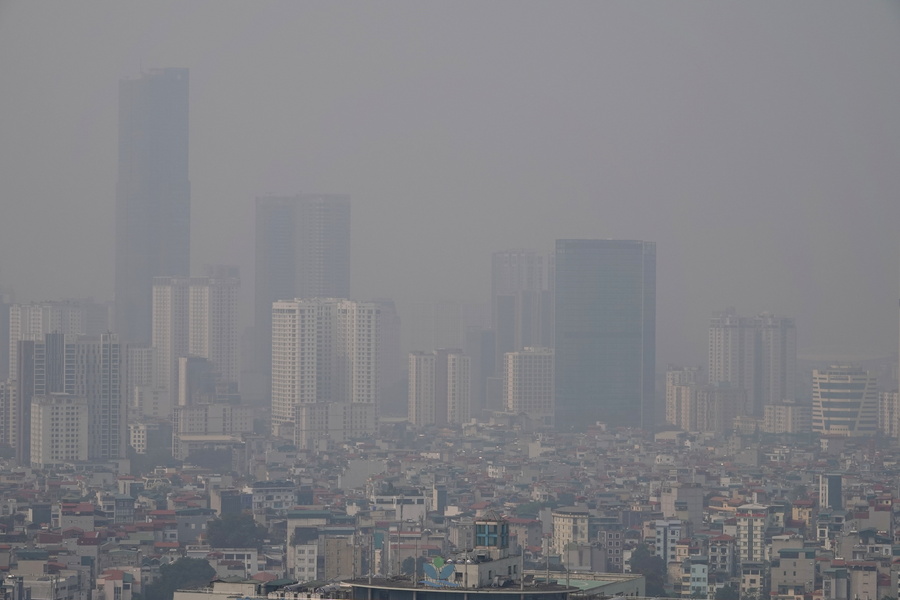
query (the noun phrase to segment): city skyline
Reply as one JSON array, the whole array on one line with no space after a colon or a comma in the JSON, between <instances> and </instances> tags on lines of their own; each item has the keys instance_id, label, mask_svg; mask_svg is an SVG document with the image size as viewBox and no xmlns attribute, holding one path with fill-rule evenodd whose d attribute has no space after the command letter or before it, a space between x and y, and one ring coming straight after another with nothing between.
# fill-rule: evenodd
<instances>
[{"instance_id":1,"label":"city skyline","mask_svg":"<svg viewBox=\"0 0 900 600\"><path fill-rule=\"evenodd\" d=\"M659 362L696 363L705 355L705 324L711 310L733 304L743 315L767 311L796 318L801 356L850 357L886 356L896 352L897 337L884 323L896 323L898 253L890 228L900 219L892 157L897 156L896 81L887 58L897 43L898 11L882 3L851 7L800 2L790 7L763 2L708 10L701 2L644 11L630 5L553 8L527 3L510 14L487 6L426 7L395 3L422 27L409 28L368 7L354 13L281 6L255 12L230 3L133 7L100 4L46 14L12 1L0 22L8 110L26 117L8 121L5 187L9 199L0 232L0 262L0 285L14 288L20 301L76 297L112 298L113 201L116 166L117 84L158 66L191 68L190 172L192 219L192 273L206 263L237 264L248 282L253 280L251 223L254 197L309 192L342 192L354 197L354 296L361 298L392 297L404 316L415 301L487 302L491 252L524 246L546 254L557 238L648 239L660 244ZM251 287L243 286L241 325L249 323ZM18 50L67 45L65 56ZM22 254L32 241L60 252ZM342 44L329 31L345 31L354 43ZM764 50L758 48L758 30L770 32ZM546 25L549 37L536 40L530 32ZM84 42L96 38L103 52Z\"/></svg>"}]
</instances>

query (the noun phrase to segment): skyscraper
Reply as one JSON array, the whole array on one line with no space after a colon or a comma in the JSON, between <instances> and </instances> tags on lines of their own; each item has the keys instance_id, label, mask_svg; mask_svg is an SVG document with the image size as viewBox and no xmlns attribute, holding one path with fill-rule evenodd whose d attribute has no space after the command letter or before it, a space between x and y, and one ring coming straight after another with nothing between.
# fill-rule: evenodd
<instances>
[{"instance_id":1,"label":"skyscraper","mask_svg":"<svg viewBox=\"0 0 900 600\"><path fill-rule=\"evenodd\" d=\"M271 196L258 198L256 202L256 229L254 310L255 364L245 366L251 387L267 388L271 381L272 306L275 301L296 298L350 298L350 222L351 202L349 196L334 194L300 194L288 197Z\"/></svg>"},{"instance_id":2,"label":"skyscraper","mask_svg":"<svg viewBox=\"0 0 900 600\"><path fill-rule=\"evenodd\" d=\"M116 197L115 314L116 329L124 342L147 345L151 338L151 302L153 278L159 276L188 276L190 260L190 185L188 175L188 155L189 81L188 70L183 67L145 70L139 79L121 80L119 90L119 149Z\"/></svg>"},{"instance_id":3,"label":"skyscraper","mask_svg":"<svg viewBox=\"0 0 900 600\"><path fill-rule=\"evenodd\" d=\"M774 316L766 312L751 318L738 316L734 308L714 315L710 322L709 335L709 384L726 384L746 391L748 404L744 414L759 417L763 415L765 406L794 398L796 385L796 331L793 319Z\"/></svg>"},{"instance_id":4,"label":"skyscraper","mask_svg":"<svg viewBox=\"0 0 900 600\"><path fill-rule=\"evenodd\" d=\"M579 428L598 420L614 426L652 427L654 415L656 282L656 243L629 240L565 239L556 241L555 272L555 329L556 425L560 428Z\"/></svg>"}]
</instances>

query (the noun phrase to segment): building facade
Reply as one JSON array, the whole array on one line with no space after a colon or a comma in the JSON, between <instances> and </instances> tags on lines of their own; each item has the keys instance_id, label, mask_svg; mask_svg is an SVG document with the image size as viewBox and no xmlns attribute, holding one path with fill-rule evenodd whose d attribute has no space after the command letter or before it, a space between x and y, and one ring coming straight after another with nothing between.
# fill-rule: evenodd
<instances>
[{"instance_id":1,"label":"building facade","mask_svg":"<svg viewBox=\"0 0 900 600\"><path fill-rule=\"evenodd\" d=\"M507 353L504 357L503 390L505 410L517 414L523 413L529 416L535 424L547 427L553 427L555 389L554 374L555 361L553 349L537 347L527 347L520 351Z\"/></svg>"},{"instance_id":2,"label":"building facade","mask_svg":"<svg viewBox=\"0 0 900 600\"><path fill-rule=\"evenodd\" d=\"M738 316L733 308L714 315L710 322L709 335L709 384L726 384L736 388L746 390L748 398L747 416L762 417L766 405L794 399L796 392L796 330L793 319L773 316L767 312L751 318Z\"/></svg>"},{"instance_id":3,"label":"building facade","mask_svg":"<svg viewBox=\"0 0 900 600\"><path fill-rule=\"evenodd\" d=\"M878 412L879 402L875 375L858 367L835 365L827 369L814 369L813 374L813 392L812 429L814 433L855 437L875 436L878 428Z\"/></svg>"},{"instance_id":4,"label":"building facade","mask_svg":"<svg viewBox=\"0 0 900 600\"><path fill-rule=\"evenodd\" d=\"M331 298L315 298L274 302L272 310L272 427L276 435L292 435L298 417L297 408L315 404L338 403L365 406L347 414L366 419L366 427L374 428L379 390L378 352L380 308L377 303ZM329 429L339 429L338 424L329 422Z\"/></svg>"},{"instance_id":5,"label":"building facade","mask_svg":"<svg viewBox=\"0 0 900 600\"><path fill-rule=\"evenodd\" d=\"M556 241L555 272L555 341L556 425L563 428L581 428L600 420L612 426L628 426L651 428L654 421L656 291L656 243L630 240L569 239Z\"/></svg>"},{"instance_id":6,"label":"building facade","mask_svg":"<svg viewBox=\"0 0 900 600\"><path fill-rule=\"evenodd\" d=\"M31 411L30 458L32 467L44 469L57 467L70 463L88 460L89 435L88 426L89 412L87 400L67 394L51 394L46 396L37 396L33 399Z\"/></svg>"},{"instance_id":7,"label":"building facade","mask_svg":"<svg viewBox=\"0 0 900 600\"><path fill-rule=\"evenodd\" d=\"M413 424L420 427L432 425L462 424L470 418L471 370L471 359L460 350L450 349L440 349L433 352L412 352L409 356L408 420Z\"/></svg>"},{"instance_id":8,"label":"building facade","mask_svg":"<svg viewBox=\"0 0 900 600\"><path fill-rule=\"evenodd\" d=\"M119 117L118 172L116 192L115 329L125 342L147 345L151 339L153 277L161 276L188 276L190 264L190 186L188 168L189 126L189 71L183 67L145 70L140 78L121 81L119 89Z\"/></svg>"}]
</instances>

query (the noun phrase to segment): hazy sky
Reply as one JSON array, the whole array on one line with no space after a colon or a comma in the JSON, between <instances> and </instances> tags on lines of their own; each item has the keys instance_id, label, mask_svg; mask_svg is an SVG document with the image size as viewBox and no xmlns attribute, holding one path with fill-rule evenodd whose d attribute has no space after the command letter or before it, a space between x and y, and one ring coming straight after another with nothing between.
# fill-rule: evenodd
<instances>
[{"instance_id":1,"label":"hazy sky","mask_svg":"<svg viewBox=\"0 0 900 600\"><path fill-rule=\"evenodd\" d=\"M797 318L801 354L876 355L897 352L900 192L900 3L863 1L643 2L414 1L344 2L113 1L53 2L22 0L0 4L0 284L14 287L20 300L81 296L112 297L118 79L138 76L141 68L179 66L191 69L192 264L229 263L241 265L245 291L252 289L253 197L269 193L348 192L353 198L353 292L359 299L386 295L404 303L423 300L487 301L491 252L519 246L549 251L560 236L647 239L658 243L658 363L704 361L709 313L730 305L747 314L768 311Z\"/></svg>"}]
</instances>

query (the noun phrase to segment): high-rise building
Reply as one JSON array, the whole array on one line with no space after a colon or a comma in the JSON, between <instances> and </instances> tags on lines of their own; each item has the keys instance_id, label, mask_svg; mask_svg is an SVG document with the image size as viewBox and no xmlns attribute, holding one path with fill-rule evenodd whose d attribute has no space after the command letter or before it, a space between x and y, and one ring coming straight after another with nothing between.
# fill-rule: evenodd
<instances>
[{"instance_id":1,"label":"high-rise building","mask_svg":"<svg viewBox=\"0 0 900 600\"><path fill-rule=\"evenodd\" d=\"M535 347L550 346L553 342L546 336L548 327L543 321L544 312L542 308L546 293L544 257L531 250L510 250L493 253L492 258L492 272L491 325L495 333L496 347L496 365L502 365L504 353L520 350L525 347Z\"/></svg>"},{"instance_id":2,"label":"high-rise building","mask_svg":"<svg viewBox=\"0 0 900 600\"><path fill-rule=\"evenodd\" d=\"M449 349L440 349L433 352L412 352L409 356L408 420L416 426L459 424L466 422L470 418L471 366L470 358L464 355L461 350Z\"/></svg>"},{"instance_id":3,"label":"high-rise building","mask_svg":"<svg viewBox=\"0 0 900 600\"><path fill-rule=\"evenodd\" d=\"M156 386L165 388L173 397L177 389L177 360L185 356L196 356L208 359L215 368L219 379L223 381L236 382L238 374L237 297L239 282L236 267L219 267L210 271L210 276L185 278L181 277L155 278L153 289L153 346L156 351Z\"/></svg>"},{"instance_id":4,"label":"high-rise building","mask_svg":"<svg viewBox=\"0 0 900 600\"><path fill-rule=\"evenodd\" d=\"M815 434L842 435L850 437L873 436L877 433L879 402L875 374L858 367L835 365L825 369L813 369L813 392L812 429Z\"/></svg>"},{"instance_id":5,"label":"high-rise building","mask_svg":"<svg viewBox=\"0 0 900 600\"><path fill-rule=\"evenodd\" d=\"M335 403L352 405L349 410L355 410L353 420L362 423L362 427L370 432L374 430L379 388L379 327L380 307L378 303L329 298L299 299L273 302L272 313L272 428L275 435L295 435L301 446L306 447L313 443L313 436L337 436L340 424L328 423L332 432L319 430L311 425L302 427L297 422L297 408L312 405ZM323 410L322 406L308 410Z\"/></svg>"},{"instance_id":6,"label":"high-rise building","mask_svg":"<svg viewBox=\"0 0 900 600\"><path fill-rule=\"evenodd\" d=\"M86 298L69 300L15 304L9 306L8 352L10 372L10 376L14 377L17 371L17 342L25 340L41 342L46 334L57 333L70 336L81 335L100 335L109 331L109 306Z\"/></svg>"},{"instance_id":7,"label":"high-rise building","mask_svg":"<svg viewBox=\"0 0 900 600\"><path fill-rule=\"evenodd\" d=\"M842 475L838 473L819 474L819 506L823 509L843 510L844 506L842 489L843 485Z\"/></svg>"},{"instance_id":8,"label":"high-rise building","mask_svg":"<svg viewBox=\"0 0 900 600\"><path fill-rule=\"evenodd\" d=\"M66 343L65 392L87 400L88 406L89 460L119 459L125 457L126 434L125 377L124 350L116 334L106 334L99 336L81 336Z\"/></svg>"},{"instance_id":9,"label":"high-rise building","mask_svg":"<svg viewBox=\"0 0 900 600\"><path fill-rule=\"evenodd\" d=\"M653 427L654 415L656 290L656 245L652 242L624 240L565 239L556 241L555 283L556 427L561 428L582 428L599 420L613 426Z\"/></svg>"},{"instance_id":10,"label":"high-rise building","mask_svg":"<svg viewBox=\"0 0 900 600\"><path fill-rule=\"evenodd\" d=\"M796 387L796 331L793 319L778 317L765 313L752 318L739 317L732 307L714 315L710 322L709 335L709 384L727 383L734 387L746 390L749 404L747 415L761 417L765 406L794 398Z\"/></svg>"},{"instance_id":11,"label":"high-rise building","mask_svg":"<svg viewBox=\"0 0 900 600\"><path fill-rule=\"evenodd\" d=\"M272 306L275 301L297 298L350 298L350 231L351 201L349 196L337 194L299 194L295 196L269 196L256 199L256 226L254 312L254 332L257 350L252 357L256 362L244 366L251 387L268 387L271 371L270 352L272 336Z\"/></svg>"},{"instance_id":12,"label":"high-rise building","mask_svg":"<svg viewBox=\"0 0 900 600\"><path fill-rule=\"evenodd\" d=\"M524 413L537 425L549 427L553 425L554 409L554 352L551 348L527 347L519 351L506 353L504 357L503 388L506 411L518 414Z\"/></svg>"},{"instance_id":13,"label":"high-rise building","mask_svg":"<svg viewBox=\"0 0 900 600\"><path fill-rule=\"evenodd\" d=\"M43 341L23 341L18 344L19 361L15 385L15 422L10 424L10 429L14 434L17 459L21 464L31 464L32 399L64 393L87 401L88 459L101 460L123 458L125 449L125 416L122 354L115 334L104 334L100 336L66 336L56 333L45 335Z\"/></svg>"},{"instance_id":14,"label":"high-rise building","mask_svg":"<svg viewBox=\"0 0 900 600\"><path fill-rule=\"evenodd\" d=\"M184 67L145 70L140 78L121 81L119 89L119 149L116 197L115 315L116 330L124 342L147 345L151 339L152 299L153 278L160 276L188 276L190 263L190 187L188 167L189 133L189 73Z\"/></svg>"}]
</instances>

